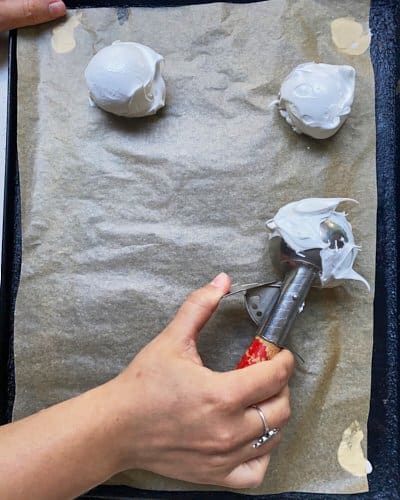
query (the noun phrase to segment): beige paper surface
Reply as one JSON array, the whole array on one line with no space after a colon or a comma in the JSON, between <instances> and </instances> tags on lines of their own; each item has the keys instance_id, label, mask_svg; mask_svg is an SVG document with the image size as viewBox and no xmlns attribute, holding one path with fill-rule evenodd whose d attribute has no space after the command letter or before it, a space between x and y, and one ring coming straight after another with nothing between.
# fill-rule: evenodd
<instances>
[{"instance_id":1,"label":"beige paper surface","mask_svg":"<svg viewBox=\"0 0 400 500\"><path fill-rule=\"evenodd\" d=\"M71 32L77 45L70 52L56 53L49 27L24 29L19 36L19 153L23 199L23 271L17 306L15 337L17 376L16 418L20 417L77 394L116 375L146 343L166 325L186 295L222 270L230 273L234 282L246 283L276 278L267 254L268 238L264 223L285 203L307 197L347 197L357 199L361 205L348 208L357 241L364 247L355 267L373 286L375 250L375 135L373 74L368 53L351 57L338 52L331 39L330 24L334 18L351 16L367 25L370 2L288 1L274 0L248 5L215 4L165 9L132 9L125 17L113 9L83 9ZM297 491L340 493L366 491L367 480L342 470L336 455L344 431L356 420L366 436L370 383L373 295L351 281L344 289L313 290L291 336L291 346L305 358L305 365L299 365L291 383L293 415L262 487L250 493ZM145 43L164 56L168 106L156 117L135 120L119 119L89 105L83 72L93 53L117 39ZM355 66L357 73L356 96L351 116L337 136L321 142L296 135L269 104L276 98L281 81L296 65L311 60ZM205 364L220 371L233 368L256 331L239 299L224 302L201 336L200 348ZM187 484L136 471L122 474L114 481L148 489L218 489Z\"/></svg>"}]
</instances>

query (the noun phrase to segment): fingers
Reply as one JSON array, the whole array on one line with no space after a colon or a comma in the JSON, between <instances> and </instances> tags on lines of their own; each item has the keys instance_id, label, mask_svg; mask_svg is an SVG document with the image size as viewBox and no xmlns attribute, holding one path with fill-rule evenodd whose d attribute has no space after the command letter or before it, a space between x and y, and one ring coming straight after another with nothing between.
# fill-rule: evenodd
<instances>
[{"instance_id":1,"label":"fingers","mask_svg":"<svg viewBox=\"0 0 400 500\"><path fill-rule=\"evenodd\" d=\"M243 463L255 458L270 453L280 443L282 435L281 431L264 444L256 448L252 446L265 432L264 423L257 409L252 407L244 410L241 424L237 427L238 445L238 449L231 451L231 457L232 463ZM289 388L286 386L278 395L264 402L257 405L264 417L269 430L276 429L282 430L289 420L290 414L290 409Z\"/></svg>"},{"instance_id":2,"label":"fingers","mask_svg":"<svg viewBox=\"0 0 400 500\"><path fill-rule=\"evenodd\" d=\"M213 470L217 472L219 477L216 484L238 488L255 487L262 481L268 465L267 457L280 442L283 434L279 432L264 444L256 448L252 445L265 433L264 422L255 408L246 408L233 426L225 425L225 430L231 432L225 435L224 441L218 442L222 435L222 431L216 432L213 455ZM265 418L267 426L270 430L276 428L283 429L289 419L290 413L289 390L287 385L280 393L267 401L257 404ZM221 477L220 470L225 471Z\"/></svg>"},{"instance_id":3,"label":"fingers","mask_svg":"<svg viewBox=\"0 0 400 500\"><path fill-rule=\"evenodd\" d=\"M221 273L209 284L202 288L192 292L179 309L174 319L167 328L168 331L173 331L175 335L177 331L188 337L195 338L199 332L211 316L217 307L221 299L230 289L230 279L227 274Z\"/></svg>"},{"instance_id":4,"label":"fingers","mask_svg":"<svg viewBox=\"0 0 400 500\"><path fill-rule=\"evenodd\" d=\"M62 0L3 0L1 3L0 26L0 31L4 31L25 26L34 25L50 21L65 15L66 13L66 7Z\"/></svg>"},{"instance_id":5,"label":"fingers","mask_svg":"<svg viewBox=\"0 0 400 500\"><path fill-rule=\"evenodd\" d=\"M271 360L263 362L241 369L221 374L225 379L228 390L235 394L239 403L244 409L260 402L268 399L277 394L286 386L294 368L294 357L288 350L283 350Z\"/></svg>"},{"instance_id":6,"label":"fingers","mask_svg":"<svg viewBox=\"0 0 400 500\"><path fill-rule=\"evenodd\" d=\"M263 414L269 429L277 428L282 429L287 423L290 417L291 412L290 407L290 392L288 386L285 386L281 392L277 395L264 402L257 405ZM242 433L246 441L254 441L264 433L264 427L262 419L255 407L249 407L244 411L243 424L243 429Z\"/></svg>"},{"instance_id":7,"label":"fingers","mask_svg":"<svg viewBox=\"0 0 400 500\"><path fill-rule=\"evenodd\" d=\"M239 465L227 476L222 486L224 486L236 489L251 488L259 487L263 482L270 460L270 454L264 454L264 455L257 457Z\"/></svg>"},{"instance_id":8,"label":"fingers","mask_svg":"<svg viewBox=\"0 0 400 500\"><path fill-rule=\"evenodd\" d=\"M246 461L252 458L271 452L279 443L281 439L281 432L272 438L266 443L257 448L253 448L253 444L265 433L264 425L261 417L254 407L246 409L243 420L244 424L243 430L241 433L244 439L240 459ZM291 415L289 392L287 385L280 394L263 403L257 405L264 416L267 426L269 430L276 429L282 430L287 423Z\"/></svg>"}]
</instances>

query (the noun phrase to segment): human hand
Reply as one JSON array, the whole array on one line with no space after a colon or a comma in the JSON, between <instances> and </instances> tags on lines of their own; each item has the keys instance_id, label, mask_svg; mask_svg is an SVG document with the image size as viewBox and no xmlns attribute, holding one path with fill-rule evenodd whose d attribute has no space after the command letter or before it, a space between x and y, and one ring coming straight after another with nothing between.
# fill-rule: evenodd
<instances>
[{"instance_id":1,"label":"human hand","mask_svg":"<svg viewBox=\"0 0 400 500\"><path fill-rule=\"evenodd\" d=\"M22 27L39 24L50 21L63 16L66 14L66 7L62 0L0 0L0 32Z\"/></svg>"},{"instance_id":2,"label":"human hand","mask_svg":"<svg viewBox=\"0 0 400 500\"><path fill-rule=\"evenodd\" d=\"M170 477L196 483L212 484L235 488L252 488L261 484L269 463L271 450L280 442L280 434L258 449L251 445L265 432L259 413L251 406L256 404L262 409L270 427L282 428L286 423L290 413L288 381L295 362L291 353L284 350L271 360L239 370L223 373L213 372L204 366L196 348L197 336L216 308L221 298L230 289L230 278L222 273L210 284L191 294L181 307L172 322L150 343L139 353L125 371L113 380L113 400L118 402L118 415L120 431L115 443L119 449L121 469L139 468Z\"/></svg>"},{"instance_id":3,"label":"human hand","mask_svg":"<svg viewBox=\"0 0 400 500\"><path fill-rule=\"evenodd\" d=\"M13 423L0 427L0 497L5 500L23 500L27 498L60 499L74 498L122 470L137 468L196 483L212 484L235 488L256 487L262 482L269 463L271 449L281 440L279 435L257 449L251 445L265 432L259 413L250 406L257 404L267 418L269 426L282 428L289 417L289 393L287 385L295 361L289 351L282 351L271 360L230 372L216 373L204 367L196 348L197 335L230 287L229 276L222 274L205 287L191 294L167 328L142 350L123 373L105 384Z\"/></svg>"}]
</instances>

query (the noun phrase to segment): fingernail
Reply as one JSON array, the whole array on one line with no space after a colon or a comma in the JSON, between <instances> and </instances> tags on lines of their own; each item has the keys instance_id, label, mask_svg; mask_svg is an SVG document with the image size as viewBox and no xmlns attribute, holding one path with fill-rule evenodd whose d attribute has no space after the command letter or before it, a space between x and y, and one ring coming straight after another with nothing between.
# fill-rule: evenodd
<instances>
[{"instance_id":1,"label":"fingernail","mask_svg":"<svg viewBox=\"0 0 400 500\"><path fill-rule=\"evenodd\" d=\"M223 272L219 274L211 281L211 283L212 285L224 292L225 292L225 288L227 276L227 274Z\"/></svg>"},{"instance_id":2,"label":"fingernail","mask_svg":"<svg viewBox=\"0 0 400 500\"><path fill-rule=\"evenodd\" d=\"M48 7L49 12L52 17L59 17L65 14L66 10L65 4L62 1L56 0L52 2L51 2Z\"/></svg>"}]
</instances>

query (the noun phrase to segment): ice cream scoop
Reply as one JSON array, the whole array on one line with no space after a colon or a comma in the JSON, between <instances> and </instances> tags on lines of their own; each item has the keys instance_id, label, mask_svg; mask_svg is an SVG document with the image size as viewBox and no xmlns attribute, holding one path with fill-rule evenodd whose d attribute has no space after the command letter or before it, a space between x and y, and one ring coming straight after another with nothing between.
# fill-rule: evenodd
<instances>
[{"instance_id":1,"label":"ice cream scoop","mask_svg":"<svg viewBox=\"0 0 400 500\"><path fill-rule=\"evenodd\" d=\"M267 227L270 231L270 248L274 247L274 238L280 236L298 259L311 249L318 249L319 258L321 263L318 278L321 286L337 286L347 279L362 281L368 288L369 286L365 279L353 270L353 265L360 248L355 242L351 225L348 221L345 214L335 210L338 205L343 202L358 203L348 198L309 198L287 204L278 211L274 218L267 221Z\"/></svg>"},{"instance_id":2,"label":"ice cream scoop","mask_svg":"<svg viewBox=\"0 0 400 500\"><path fill-rule=\"evenodd\" d=\"M269 251L274 267L284 276L279 293L275 291L271 298L273 305L265 310L258 322L259 327L254 340L238 364L238 368L270 359L281 349L298 314L302 311L305 299L312 285L323 287L339 286L346 279L360 280L369 288L367 281L352 269L353 264L360 247L355 244L351 226L344 213L336 212L338 203L355 201L344 198L310 198L286 205L279 210L274 218L267 222L267 226L271 232Z\"/></svg>"},{"instance_id":3,"label":"ice cream scoop","mask_svg":"<svg viewBox=\"0 0 400 500\"><path fill-rule=\"evenodd\" d=\"M138 43L117 41L111 45L100 50L90 61L85 71L85 77L91 100L102 109L116 115L127 117L141 117L155 114L165 103L166 88L161 72L163 57L147 46Z\"/></svg>"},{"instance_id":4,"label":"ice cream scoop","mask_svg":"<svg viewBox=\"0 0 400 500\"><path fill-rule=\"evenodd\" d=\"M344 123L350 113L354 97L356 72L352 66L344 65L333 65L321 63L308 62L297 66L285 79L282 83L277 103L280 113L295 132L305 134L317 139L324 139L330 137L336 133Z\"/></svg>"}]
</instances>

